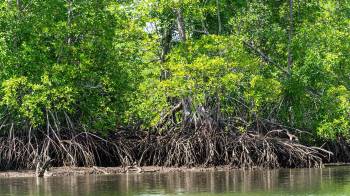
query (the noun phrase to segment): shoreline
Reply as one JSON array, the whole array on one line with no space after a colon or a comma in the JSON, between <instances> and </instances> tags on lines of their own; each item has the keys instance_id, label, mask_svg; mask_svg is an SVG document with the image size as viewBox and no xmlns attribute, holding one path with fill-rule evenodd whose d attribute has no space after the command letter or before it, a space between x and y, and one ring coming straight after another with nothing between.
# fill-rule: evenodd
<instances>
[{"instance_id":1,"label":"shoreline","mask_svg":"<svg viewBox=\"0 0 350 196\"><path fill-rule=\"evenodd\" d=\"M108 175L125 174L129 173L133 174L150 173L158 173L179 172L192 171L196 172L205 171L214 171L233 170L238 168L228 166L208 167L190 167L192 168L184 167L172 167L150 166L145 166L139 167L140 171L134 170L135 169L128 170L122 167L98 167L94 166L92 167L52 167L49 171L45 172L44 177L63 176L78 176L101 175ZM11 170L7 171L0 171L0 178L4 178L37 177L35 170Z\"/></svg>"},{"instance_id":2,"label":"shoreline","mask_svg":"<svg viewBox=\"0 0 350 196\"><path fill-rule=\"evenodd\" d=\"M94 166L92 167L52 167L49 171L45 172L44 177L75 176L81 176L104 175L131 174L157 173L182 172L194 172L217 171L224 171L241 170L245 170L230 166L196 167L172 167L150 166L144 166L137 168L141 171L135 170L128 170L122 167L98 167ZM33 177L37 177L35 170L11 170L9 171L0 171L0 178L12 178ZM328 163L324 164L322 168L336 166L349 166L350 163L339 163ZM255 167L257 168L251 168L247 170L258 170L263 168ZM276 169L284 169L282 168L273 168Z\"/></svg>"}]
</instances>

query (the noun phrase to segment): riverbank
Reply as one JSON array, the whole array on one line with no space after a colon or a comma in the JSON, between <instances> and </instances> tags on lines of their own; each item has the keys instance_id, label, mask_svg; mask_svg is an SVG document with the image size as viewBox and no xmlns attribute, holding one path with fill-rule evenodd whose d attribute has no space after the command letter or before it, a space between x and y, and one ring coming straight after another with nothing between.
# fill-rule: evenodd
<instances>
[{"instance_id":1,"label":"riverbank","mask_svg":"<svg viewBox=\"0 0 350 196\"><path fill-rule=\"evenodd\" d=\"M108 175L123 174L148 173L157 173L180 172L185 172L190 171L194 172L209 171L223 171L232 170L237 169L229 166L209 167L194 167L190 168L186 167L170 167L148 166L140 167L140 171L131 170L127 170L122 167L92 167L56 167L50 168L50 170L45 173L44 177L59 176L77 176L100 175ZM7 178L36 177L35 170L22 170L18 171L0 171L0 178Z\"/></svg>"},{"instance_id":2,"label":"riverbank","mask_svg":"<svg viewBox=\"0 0 350 196\"><path fill-rule=\"evenodd\" d=\"M91 167L54 167L50 168L50 170L45 173L44 177L59 176L77 176L100 175L105 175L126 174L149 173L158 173L181 172L189 172L218 171L243 170L245 169L241 169L230 166L203 167L170 167L150 166L136 167L140 170L133 169L129 170L123 167L98 167L95 166ZM37 177L35 170L21 170L17 171L0 171L0 178L6 178ZM322 165L322 168L327 167L346 166L350 166L350 163L338 162L333 163L326 163ZM258 170L262 168L254 167L256 168L251 168L248 170Z\"/></svg>"}]
</instances>

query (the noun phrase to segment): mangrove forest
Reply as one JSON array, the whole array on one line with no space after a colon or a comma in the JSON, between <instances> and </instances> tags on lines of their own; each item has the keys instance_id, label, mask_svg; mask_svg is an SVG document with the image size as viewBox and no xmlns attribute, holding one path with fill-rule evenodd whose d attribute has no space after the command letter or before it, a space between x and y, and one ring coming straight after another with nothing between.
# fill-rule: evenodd
<instances>
[{"instance_id":1,"label":"mangrove forest","mask_svg":"<svg viewBox=\"0 0 350 196\"><path fill-rule=\"evenodd\" d=\"M325 163L350 162L350 1L345 0L71 0L0 0L0 170L21 169L31 169L44 170L51 166L112 166L135 167L147 166L182 167L203 167L226 166L237 168L321 167Z\"/></svg>"}]
</instances>

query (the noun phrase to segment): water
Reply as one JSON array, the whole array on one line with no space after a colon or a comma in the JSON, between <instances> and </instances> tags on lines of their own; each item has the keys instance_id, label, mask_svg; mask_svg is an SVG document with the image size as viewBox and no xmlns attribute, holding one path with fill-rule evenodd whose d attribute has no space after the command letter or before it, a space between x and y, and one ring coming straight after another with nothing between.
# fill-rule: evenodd
<instances>
[{"instance_id":1,"label":"water","mask_svg":"<svg viewBox=\"0 0 350 196\"><path fill-rule=\"evenodd\" d=\"M55 195L59 196L70 195L127 196L173 196L177 195L188 196L218 196L241 195L245 196L262 195L293 195L297 196L302 195L350 195L350 167L330 167L332 168L314 169L291 169L269 170L241 171L192 172L163 173L133 174L128 174L108 176L97 176L57 177L52 177L40 179L34 178L0 178L0 195Z\"/></svg>"}]
</instances>

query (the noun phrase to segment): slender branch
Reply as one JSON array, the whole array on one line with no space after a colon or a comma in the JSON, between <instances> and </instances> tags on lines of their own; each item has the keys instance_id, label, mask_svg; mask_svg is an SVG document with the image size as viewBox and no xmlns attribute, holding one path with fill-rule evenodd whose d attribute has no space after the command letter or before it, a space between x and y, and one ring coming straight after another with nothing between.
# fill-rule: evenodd
<instances>
[{"instance_id":1,"label":"slender branch","mask_svg":"<svg viewBox=\"0 0 350 196\"><path fill-rule=\"evenodd\" d=\"M250 49L255 53L261 57L263 61L269 64L275 65L278 68L282 71L286 73L289 73L274 61L267 55L260 50L254 46L252 42L248 43L250 42L243 41L244 45L246 46Z\"/></svg>"}]
</instances>

